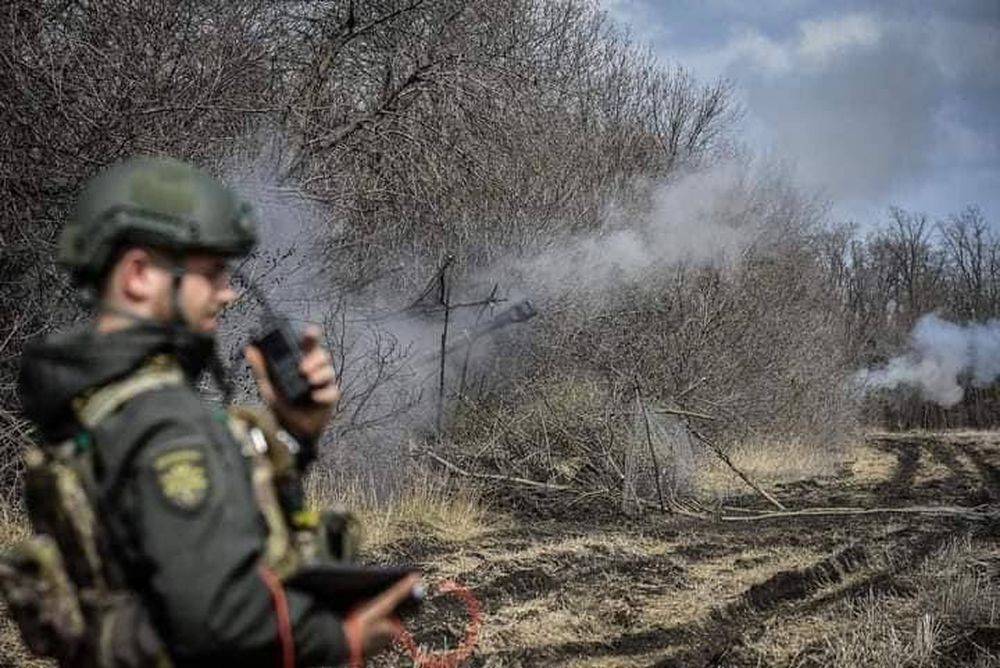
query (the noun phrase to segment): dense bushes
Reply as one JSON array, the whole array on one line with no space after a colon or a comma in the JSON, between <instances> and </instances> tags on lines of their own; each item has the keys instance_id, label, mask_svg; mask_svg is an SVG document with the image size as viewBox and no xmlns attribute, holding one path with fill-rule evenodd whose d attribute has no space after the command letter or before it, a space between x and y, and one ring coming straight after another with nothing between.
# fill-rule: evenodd
<instances>
[{"instance_id":1,"label":"dense bushes","mask_svg":"<svg viewBox=\"0 0 1000 668\"><path fill-rule=\"evenodd\" d=\"M240 185L271 219L258 268L287 311L327 324L331 338L352 351L342 357L348 394L339 438L376 437L387 450L428 427L426 397L435 395L434 370L413 360L440 337L444 300L469 300L529 296L540 306L541 318L479 346L470 366L446 375L446 407L455 412L451 439L472 439L470 406L508 422L516 405L535 406L558 387L562 406L568 450L543 478L571 465L573 448L592 446L604 415L622 411L637 384L653 404L680 404L715 415L713 436L730 440L749 430L832 439L853 425L853 408L840 383L853 369L890 349L918 312L943 305L966 318L996 312L997 273L981 274L985 233L972 210L942 228L942 246L927 246L927 229L895 211L893 230L862 240L844 230L822 231L822 211L779 176L736 161L738 107L726 82L702 83L636 47L588 0L253 2L232 3L108 1L66 2L10 3L0 11L0 82L7 95L0 112L0 408L0 446L9 462L26 437L12 386L23 341L80 316L52 262L55 236L82 181L111 162L137 152L171 154L247 180ZM447 256L450 296L423 289ZM470 324L472 310L451 312L453 334ZM280 249L303 219L309 236ZM291 263L323 270L292 275ZM535 440L536 424L522 437Z\"/></svg>"}]
</instances>

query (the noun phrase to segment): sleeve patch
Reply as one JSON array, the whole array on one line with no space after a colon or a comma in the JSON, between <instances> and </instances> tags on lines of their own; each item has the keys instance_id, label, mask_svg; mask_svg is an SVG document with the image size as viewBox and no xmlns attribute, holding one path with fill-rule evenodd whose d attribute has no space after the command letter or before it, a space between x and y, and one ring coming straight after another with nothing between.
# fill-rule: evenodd
<instances>
[{"instance_id":1,"label":"sleeve patch","mask_svg":"<svg viewBox=\"0 0 1000 668\"><path fill-rule=\"evenodd\" d=\"M204 454L201 450L194 448L178 448L157 456L152 463L159 489L169 504L181 510L190 511L198 509L207 498L210 487L210 478L206 466Z\"/></svg>"}]
</instances>

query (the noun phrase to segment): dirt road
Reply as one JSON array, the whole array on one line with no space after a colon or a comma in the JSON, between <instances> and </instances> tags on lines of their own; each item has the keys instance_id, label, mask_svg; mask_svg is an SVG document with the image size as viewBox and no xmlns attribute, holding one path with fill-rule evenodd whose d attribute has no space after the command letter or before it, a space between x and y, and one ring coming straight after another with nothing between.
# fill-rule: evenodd
<instances>
[{"instance_id":1,"label":"dirt road","mask_svg":"<svg viewBox=\"0 0 1000 668\"><path fill-rule=\"evenodd\" d=\"M434 578L455 578L473 589L484 607L484 621L477 653L468 666L673 666L878 665L887 660L897 665L1000 665L1000 621L979 605L1000 601L1000 527L994 522L948 517L885 514L833 517L788 517L751 521L709 521L657 514L634 520L593 512L586 519L516 518L473 542L460 545L411 541L390 546L379 558L416 561ZM873 435L834 475L777 486L773 491L788 508L946 506L991 508L1000 502L1000 436L993 433ZM439 648L461 636L465 618L460 604L436 598L412 625L419 640ZM728 500L727 505L767 511L755 497ZM378 665L407 665L398 653Z\"/></svg>"}]
</instances>

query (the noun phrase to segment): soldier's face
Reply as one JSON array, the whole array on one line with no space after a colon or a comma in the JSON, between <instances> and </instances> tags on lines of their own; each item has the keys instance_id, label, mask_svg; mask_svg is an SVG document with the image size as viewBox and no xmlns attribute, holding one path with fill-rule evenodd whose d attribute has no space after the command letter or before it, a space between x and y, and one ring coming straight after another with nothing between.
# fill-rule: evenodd
<instances>
[{"instance_id":1,"label":"soldier's face","mask_svg":"<svg viewBox=\"0 0 1000 668\"><path fill-rule=\"evenodd\" d=\"M122 311L164 323L175 320L174 303L174 263L169 257L152 249L137 247L126 250L111 272L102 293L102 299ZM237 295L230 283L230 272L224 257L210 254L191 254L183 260L184 274L176 297L185 321L191 329L204 333L213 333L218 327L218 319L221 311L235 300ZM99 325L105 331L112 331L123 326L111 316Z\"/></svg>"},{"instance_id":2,"label":"soldier's face","mask_svg":"<svg viewBox=\"0 0 1000 668\"><path fill-rule=\"evenodd\" d=\"M204 333L214 333L218 327L220 312L235 300L237 295L230 282L230 272L224 257L212 255L200 254L188 256L184 261L185 271L179 294L179 302L188 324L193 330Z\"/></svg>"}]
</instances>

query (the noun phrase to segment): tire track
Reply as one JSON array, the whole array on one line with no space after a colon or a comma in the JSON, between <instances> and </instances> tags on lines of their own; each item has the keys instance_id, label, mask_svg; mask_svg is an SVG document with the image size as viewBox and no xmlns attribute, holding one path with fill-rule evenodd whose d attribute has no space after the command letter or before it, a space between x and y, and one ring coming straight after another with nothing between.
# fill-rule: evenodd
<instances>
[{"instance_id":1,"label":"tire track","mask_svg":"<svg viewBox=\"0 0 1000 668\"><path fill-rule=\"evenodd\" d=\"M970 446L964 451L967 457L975 467L980 475L984 490L990 501L995 503L1000 502L1000 470L989 462L983 452L977 448Z\"/></svg>"},{"instance_id":2,"label":"tire track","mask_svg":"<svg viewBox=\"0 0 1000 668\"><path fill-rule=\"evenodd\" d=\"M850 596L860 596L877 586L884 590L890 588L898 576L919 566L925 558L965 528L953 527L915 535L903 544L890 547L887 555L875 557L875 551L863 545L853 545L804 569L780 572L746 590L737 602L714 614L699 635L709 640L700 647L690 648L653 664L657 668L671 668L715 666L741 642L744 636L762 628L775 617L795 617L824 607ZM847 577L873 566L873 573L858 582L812 599L814 594L844 581Z\"/></svg>"},{"instance_id":3,"label":"tire track","mask_svg":"<svg viewBox=\"0 0 1000 668\"><path fill-rule=\"evenodd\" d=\"M899 441L887 439L879 439L873 442L878 448L895 455L897 459L897 465L891 479L879 486L876 492L877 497L884 502L890 502L909 495L920 463L920 448L918 444L911 441Z\"/></svg>"},{"instance_id":4,"label":"tire track","mask_svg":"<svg viewBox=\"0 0 1000 668\"><path fill-rule=\"evenodd\" d=\"M912 596L906 576L949 540L966 531L989 534L1000 528L955 518L896 516L889 518L809 519L741 526L706 523L653 516L620 524L574 520L523 526L477 545L478 567L463 566L461 577L478 593L496 627L496 639L471 659L472 667L574 665L584 658L626 665L680 666L753 665L755 657L752 640L761 638L783 620L822 613L841 602L857 599L874 592L890 596ZM916 500L968 504L979 488L988 491L990 501L1000 500L1000 461L990 448L952 438L936 439L907 435L873 439L868 445L895 456L880 479L854 483L846 476L836 484L802 483L785 491L803 505L833 505L847 494L852 504L901 506ZM703 603L688 611L682 622L664 616L660 601L673 593L682 598L701 586L686 576L731 578L732 586L711 588L734 598L707 611ZM734 592L745 568L767 568L767 561L740 562L741 553L768 554L772 546L823 555L802 568L780 570ZM562 635L553 637L530 630L528 642L509 642L516 629L536 623L543 629L550 619ZM577 615L586 631L574 632L565 612ZM552 618L547 604L520 605L533 599L552 601ZM932 464L934 474L926 484L921 471ZM640 545L629 538L637 531L644 537ZM956 651L969 650L964 639ZM705 611L692 620L692 610ZM646 553L655 542L656 553ZM436 622L425 626L433 633ZM620 609L629 613L617 618Z\"/></svg>"}]
</instances>

